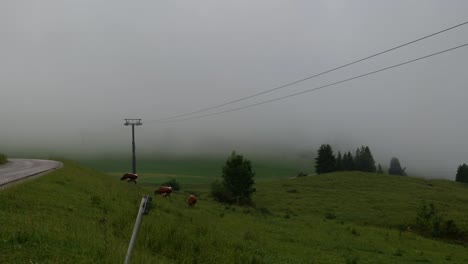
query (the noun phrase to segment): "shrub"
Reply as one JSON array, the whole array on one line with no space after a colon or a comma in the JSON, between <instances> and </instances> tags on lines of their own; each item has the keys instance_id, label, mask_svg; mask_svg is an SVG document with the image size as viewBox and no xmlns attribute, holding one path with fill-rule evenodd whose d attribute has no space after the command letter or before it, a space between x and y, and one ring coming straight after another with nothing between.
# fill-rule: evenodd
<instances>
[{"instance_id":1,"label":"shrub","mask_svg":"<svg viewBox=\"0 0 468 264\"><path fill-rule=\"evenodd\" d=\"M337 218L335 217L337 217L335 213L332 212L328 212L324 215L325 219L332 220Z\"/></svg>"},{"instance_id":2,"label":"shrub","mask_svg":"<svg viewBox=\"0 0 468 264\"><path fill-rule=\"evenodd\" d=\"M216 201L224 203L234 203L236 199L233 194L233 193L228 190L220 181L216 180L211 185L211 194Z\"/></svg>"},{"instance_id":3,"label":"shrub","mask_svg":"<svg viewBox=\"0 0 468 264\"><path fill-rule=\"evenodd\" d=\"M303 172L299 172L297 175L297 177L303 177L307 176L307 174Z\"/></svg>"},{"instance_id":4,"label":"shrub","mask_svg":"<svg viewBox=\"0 0 468 264\"><path fill-rule=\"evenodd\" d=\"M173 190L178 191L181 189L181 185L180 184L176 179L173 178L168 181L161 184L164 186L168 186L172 187Z\"/></svg>"},{"instance_id":5,"label":"shrub","mask_svg":"<svg viewBox=\"0 0 468 264\"><path fill-rule=\"evenodd\" d=\"M4 164L8 162L7 156L3 154L0 154L0 164Z\"/></svg>"},{"instance_id":6,"label":"shrub","mask_svg":"<svg viewBox=\"0 0 468 264\"><path fill-rule=\"evenodd\" d=\"M429 235L435 238L442 238L459 239L464 236L463 232L459 229L455 222L451 219L444 221L443 217L438 213L433 203L427 204L423 202L418 210L416 220L416 227L421 233L425 235Z\"/></svg>"}]
</instances>

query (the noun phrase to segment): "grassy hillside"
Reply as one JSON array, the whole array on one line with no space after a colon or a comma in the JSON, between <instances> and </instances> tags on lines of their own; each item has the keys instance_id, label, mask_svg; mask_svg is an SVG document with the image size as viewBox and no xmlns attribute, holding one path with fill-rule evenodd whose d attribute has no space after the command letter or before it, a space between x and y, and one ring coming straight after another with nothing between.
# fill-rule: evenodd
<instances>
[{"instance_id":1,"label":"grassy hillside","mask_svg":"<svg viewBox=\"0 0 468 264\"><path fill-rule=\"evenodd\" d=\"M197 189L201 198L195 208L188 208L185 202L187 194L183 192L175 194L169 200L155 195L153 202L154 207L148 216L144 216L132 263L468 263L468 256L466 247L452 243L424 238L413 232L400 231L398 227L412 225L420 200L434 201L441 212L467 231L468 186L446 181L429 181L411 178L353 172L323 175L258 183L254 200L257 208L246 208L222 205L214 202L207 196L206 190ZM65 167L50 174L0 192L0 222L4 224L0 230L0 263L121 263L124 258L141 195L150 193L151 189L118 181L114 178L80 166L72 162L65 162Z\"/></svg>"}]
</instances>

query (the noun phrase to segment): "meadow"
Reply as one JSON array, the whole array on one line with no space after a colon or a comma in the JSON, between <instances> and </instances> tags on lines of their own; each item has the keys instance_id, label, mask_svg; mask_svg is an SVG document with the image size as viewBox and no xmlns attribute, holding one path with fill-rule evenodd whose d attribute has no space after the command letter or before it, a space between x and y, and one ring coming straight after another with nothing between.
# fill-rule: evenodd
<instances>
[{"instance_id":1,"label":"meadow","mask_svg":"<svg viewBox=\"0 0 468 264\"><path fill-rule=\"evenodd\" d=\"M131 263L468 263L466 244L428 238L407 229L414 224L416 212L422 200L433 202L446 219L453 219L462 230L468 231L467 213L468 205L468 185L441 180L430 180L357 172L344 172L297 178L258 181L254 198L255 207L242 207L219 204L211 199L205 184L185 184L181 181L183 189L168 199L153 195L153 207L148 216L144 216L142 225ZM119 263L123 262L140 200L142 195L152 194L153 186L120 182L114 177L71 161L63 161L65 167L40 178L0 191L0 263ZM186 206L186 197L196 191L200 199L194 209Z\"/></svg>"},{"instance_id":2,"label":"meadow","mask_svg":"<svg viewBox=\"0 0 468 264\"><path fill-rule=\"evenodd\" d=\"M191 184L202 183L211 183L212 181L221 177L222 166L224 165L225 159L205 157L190 157L174 158L156 157L154 158L144 157L137 160L137 172L139 176L139 181L143 183L152 183L156 184L161 183L173 178L181 182ZM257 181L268 181L274 179L295 177L299 172L313 171L313 161L305 160L280 160L260 158L251 159L255 169ZM78 161L84 165L114 176L121 176L123 173L131 171L131 158L115 157L117 158L98 158L90 160L83 159Z\"/></svg>"}]
</instances>

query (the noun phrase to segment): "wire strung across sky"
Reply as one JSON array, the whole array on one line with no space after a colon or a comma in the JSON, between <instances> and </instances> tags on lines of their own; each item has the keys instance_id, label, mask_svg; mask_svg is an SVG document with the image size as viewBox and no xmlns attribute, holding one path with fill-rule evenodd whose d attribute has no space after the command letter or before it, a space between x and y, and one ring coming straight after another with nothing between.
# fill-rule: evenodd
<instances>
[{"instance_id":1,"label":"wire strung across sky","mask_svg":"<svg viewBox=\"0 0 468 264\"><path fill-rule=\"evenodd\" d=\"M468 21L461 23L428 35L397 46L360 59L354 61L331 69L322 72L314 75L303 78L299 80L282 85L274 88L241 98L213 106L186 113L159 119L151 120L146 121L148 122L158 122L170 120L175 119L186 116L192 115L197 113L204 112L242 101L268 93L291 86L304 81L312 79L331 72L335 71L372 58L406 46L437 35L459 27L468 24ZM233 111L231 110L221 112L223 113ZM203 115L205 116L209 116L214 114ZM272 99L274 100L269 101L276 101L276 99ZM182 119L187 120L192 118ZM182 121L179 118L178 121Z\"/></svg>"},{"instance_id":2,"label":"wire strung across sky","mask_svg":"<svg viewBox=\"0 0 468 264\"><path fill-rule=\"evenodd\" d=\"M364 77L398 67L428 58L445 53L461 48L468 46L468 43L466 43L461 45L444 50L421 57L390 66L376 70L363 74L349 78L345 79L332 83L317 87L303 91L288 95L265 101L260 102L244 106L223 111L186 118L173 120L161 120L156 123L168 123L179 122L189 120L202 118L232 112L265 104L277 101L296 96L303 94L312 92L332 86L347 82Z\"/></svg>"}]
</instances>

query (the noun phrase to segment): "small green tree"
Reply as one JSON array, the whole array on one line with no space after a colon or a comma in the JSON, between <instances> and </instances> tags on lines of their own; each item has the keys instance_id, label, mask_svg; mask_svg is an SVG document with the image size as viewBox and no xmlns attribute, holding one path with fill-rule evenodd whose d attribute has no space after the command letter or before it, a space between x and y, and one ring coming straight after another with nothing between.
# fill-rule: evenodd
<instances>
[{"instance_id":1,"label":"small green tree","mask_svg":"<svg viewBox=\"0 0 468 264\"><path fill-rule=\"evenodd\" d=\"M390 166L388 172L391 175L395 175L406 176L405 169L407 168L402 169L399 160L395 157L393 157L390 162Z\"/></svg>"},{"instance_id":2,"label":"small green tree","mask_svg":"<svg viewBox=\"0 0 468 264\"><path fill-rule=\"evenodd\" d=\"M229 158L227 160L222 170L222 176L223 180L222 184L226 190L234 196L238 204L241 203L246 204L251 203L251 194L257 190L254 187L254 178L255 174L252 168L251 162L242 156L237 154L233 151Z\"/></svg>"},{"instance_id":3,"label":"small green tree","mask_svg":"<svg viewBox=\"0 0 468 264\"><path fill-rule=\"evenodd\" d=\"M319 174L327 173L335 171L336 164L336 160L331 146L327 144L322 144L318 151L318 154L315 160L315 165L316 173Z\"/></svg>"},{"instance_id":4,"label":"small green tree","mask_svg":"<svg viewBox=\"0 0 468 264\"><path fill-rule=\"evenodd\" d=\"M463 164L459 166L457 170L456 179L457 182L461 182L468 183L468 166L467 164Z\"/></svg>"}]
</instances>

